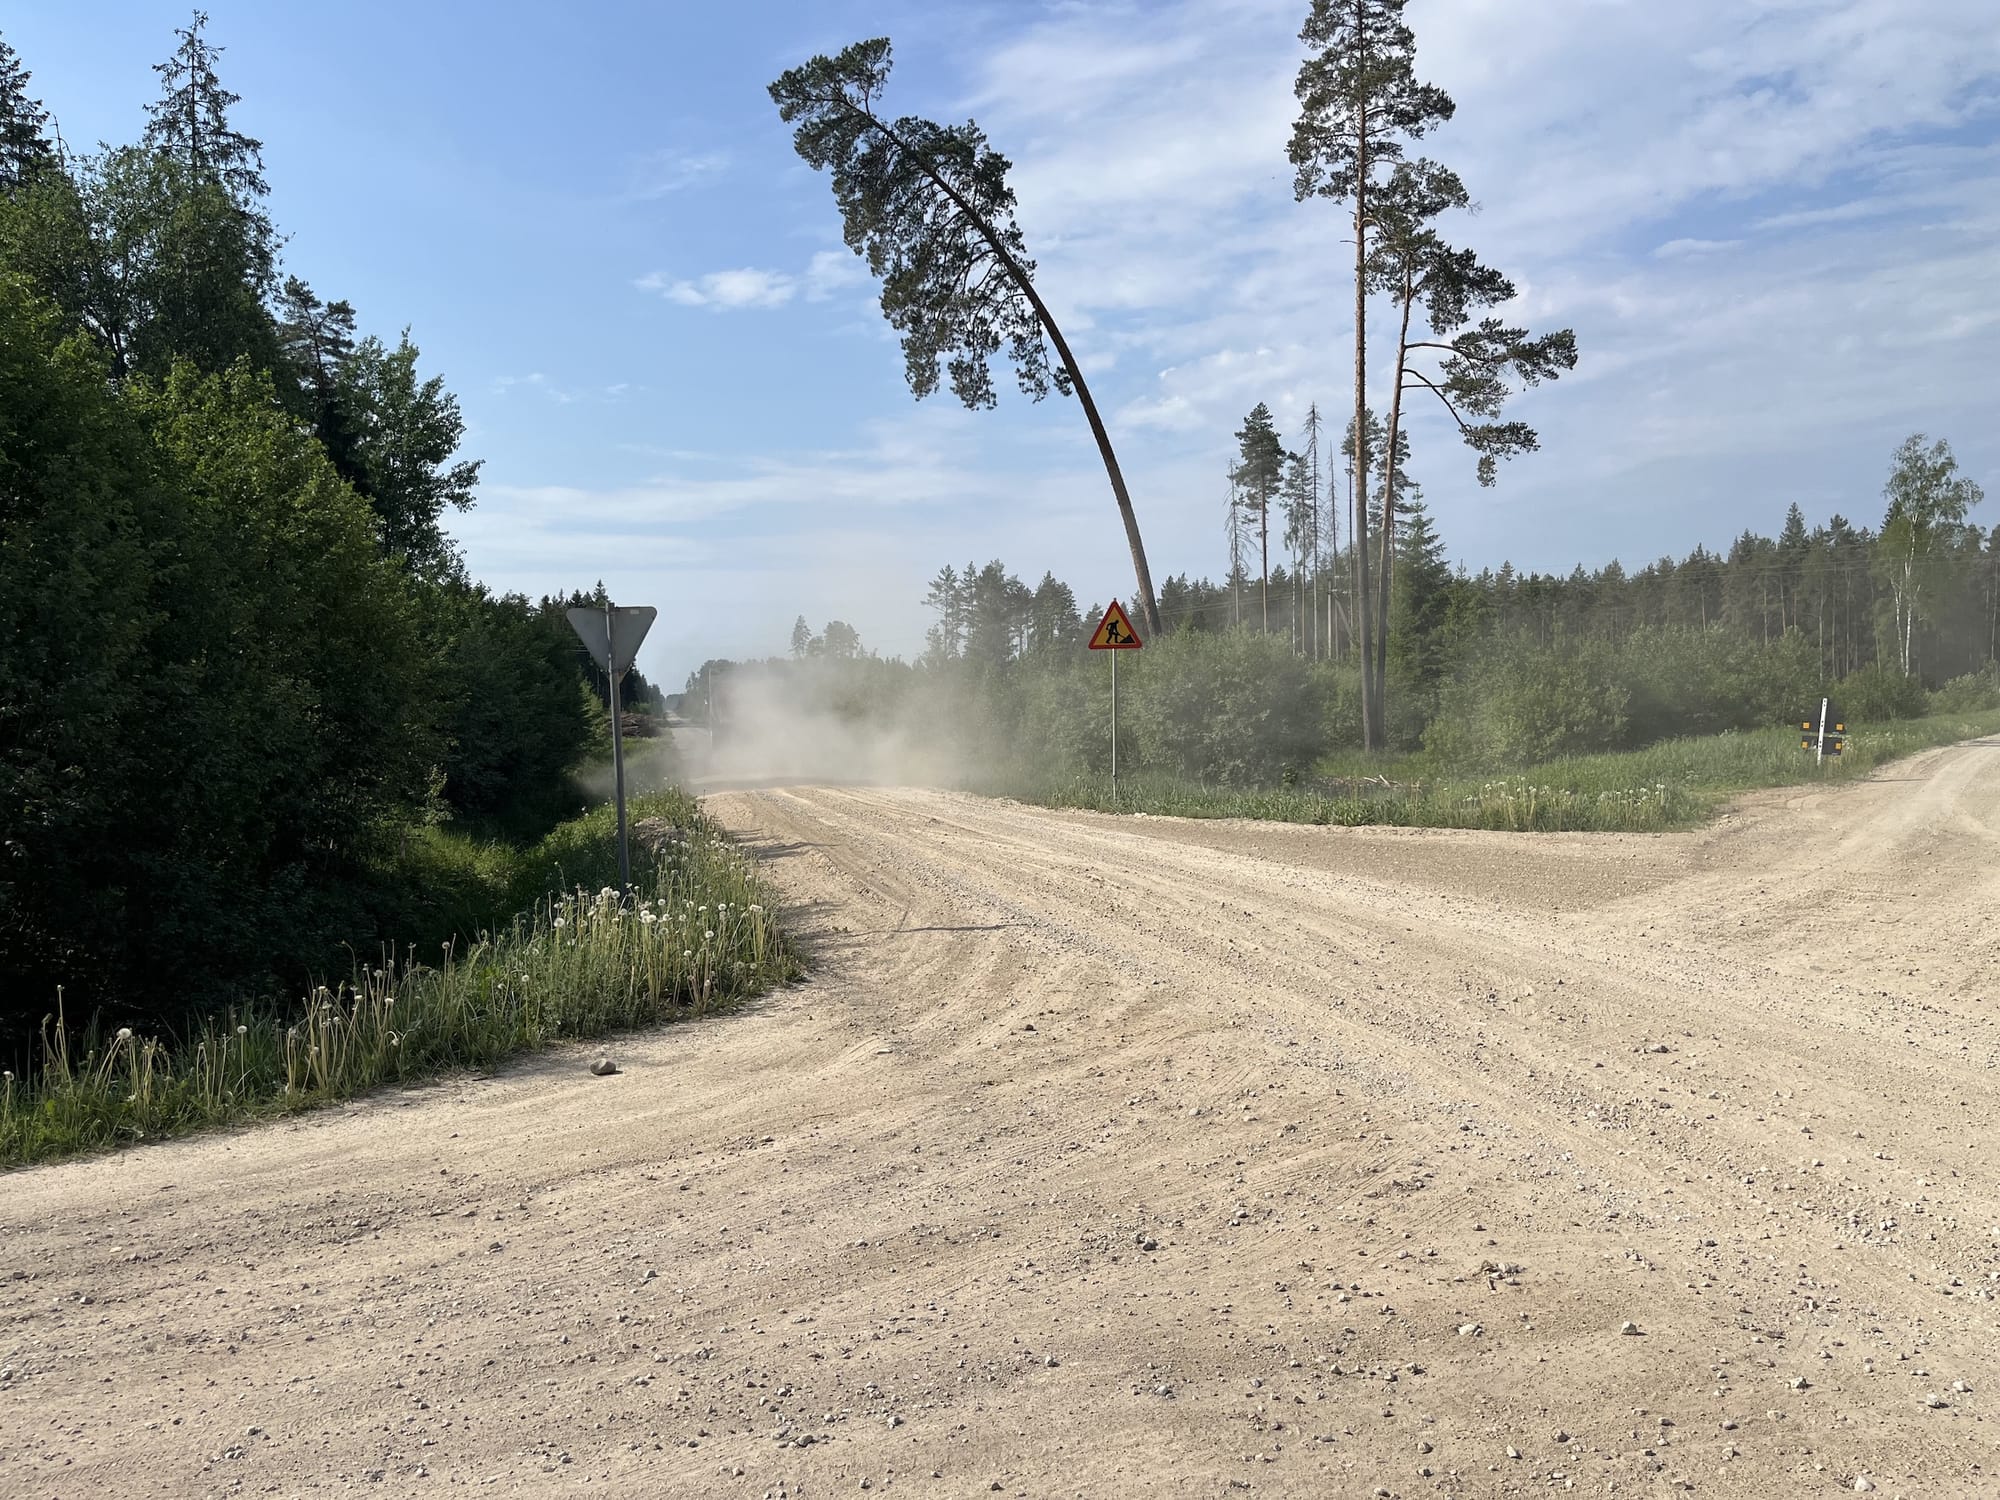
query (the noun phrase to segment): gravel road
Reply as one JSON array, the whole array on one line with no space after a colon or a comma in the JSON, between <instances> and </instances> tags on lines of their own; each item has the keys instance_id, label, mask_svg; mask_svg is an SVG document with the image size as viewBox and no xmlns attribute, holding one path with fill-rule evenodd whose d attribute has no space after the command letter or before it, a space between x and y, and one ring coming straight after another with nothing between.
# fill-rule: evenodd
<instances>
[{"instance_id":1,"label":"gravel road","mask_svg":"<svg viewBox=\"0 0 2000 1500\"><path fill-rule=\"evenodd\" d=\"M872 1490L937 1496L1368 1495L2000 1495L2000 1159L2000 740L1931 751L1843 789L1759 794L1701 834L1534 836L1100 817L914 790L773 789L712 795L708 807L761 856L812 951L814 978L723 1019L615 1041L616 1076L591 1076L595 1046L268 1126L0 1179L0 1496L414 1495L811 1497Z\"/></svg>"}]
</instances>

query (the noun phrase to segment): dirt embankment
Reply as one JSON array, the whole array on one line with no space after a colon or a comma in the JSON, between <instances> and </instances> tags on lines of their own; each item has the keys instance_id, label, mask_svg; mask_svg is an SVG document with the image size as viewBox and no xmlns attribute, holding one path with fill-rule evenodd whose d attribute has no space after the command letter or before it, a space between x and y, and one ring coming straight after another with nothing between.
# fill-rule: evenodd
<instances>
[{"instance_id":1,"label":"dirt embankment","mask_svg":"<svg viewBox=\"0 0 2000 1500\"><path fill-rule=\"evenodd\" d=\"M1263 1495L1824 1494L1999 1495L2000 1305L2000 745L1934 751L1839 792L1766 794L1702 835L1532 837L1115 819L910 791L772 790L714 796L709 806L762 852L816 951L816 978L731 1018L620 1043L618 1076L590 1077L579 1053L272 1127L11 1176L0 1206L0 1496L410 1493L809 1496L873 1489L928 1495Z\"/></svg>"}]
</instances>

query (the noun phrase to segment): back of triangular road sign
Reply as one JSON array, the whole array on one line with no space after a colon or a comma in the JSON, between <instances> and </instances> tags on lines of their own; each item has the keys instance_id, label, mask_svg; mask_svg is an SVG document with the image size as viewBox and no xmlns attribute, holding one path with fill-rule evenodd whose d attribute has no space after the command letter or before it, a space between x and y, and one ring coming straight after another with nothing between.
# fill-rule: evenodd
<instances>
[{"instance_id":1,"label":"back of triangular road sign","mask_svg":"<svg viewBox=\"0 0 2000 1500\"><path fill-rule=\"evenodd\" d=\"M640 644L656 617L656 608L649 606L612 607L608 615L603 607L579 607L566 610L568 619L600 668L622 675L633 665Z\"/></svg>"},{"instance_id":2,"label":"back of triangular road sign","mask_svg":"<svg viewBox=\"0 0 2000 1500\"><path fill-rule=\"evenodd\" d=\"M1126 613L1118 602L1114 600L1088 642L1089 649L1139 649L1143 644L1136 634Z\"/></svg>"}]
</instances>

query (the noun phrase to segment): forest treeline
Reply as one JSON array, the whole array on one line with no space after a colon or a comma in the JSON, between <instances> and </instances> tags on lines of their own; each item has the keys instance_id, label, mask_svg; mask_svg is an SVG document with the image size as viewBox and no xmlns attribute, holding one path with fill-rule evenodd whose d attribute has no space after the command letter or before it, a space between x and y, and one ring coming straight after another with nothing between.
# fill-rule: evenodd
<instances>
[{"instance_id":1,"label":"forest treeline","mask_svg":"<svg viewBox=\"0 0 2000 1500\"><path fill-rule=\"evenodd\" d=\"M1966 518L1981 492L1958 471L1947 442L1913 436L1886 458L1885 514L1873 530L1835 514L1812 526L1793 504L1774 537L1747 530L1724 551L1700 546L1629 571L1618 562L1562 574L1454 567L1417 486L1399 478L1387 651L1386 742L1397 751L1429 751L1443 767L1472 772L1527 766L1559 756L1638 747L1670 738L1780 726L1830 692L1858 723L2000 706L2000 526L1986 532ZM1252 574L1240 549L1221 578L1172 575L1159 591L1165 631L1124 663L1120 763L1234 787L1308 779L1325 756L1363 749L1362 677L1351 619L1353 558L1335 547L1328 492L1296 486L1294 504L1321 506L1321 545ZM952 753L971 783L1104 770L1111 750L1106 668L1083 647L1106 601L1080 606L1073 588L1047 572L1032 588L997 561L941 569L924 599L935 615L923 654L909 662L870 657L850 628L832 621L822 637L797 622L792 659L759 665L805 711L891 731L908 744ZM700 718L711 693L726 724L729 682L745 665L717 660L690 676L684 702ZM1291 538L1314 535L1295 510L1284 528Z\"/></svg>"},{"instance_id":2,"label":"forest treeline","mask_svg":"<svg viewBox=\"0 0 2000 1500\"><path fill-rule=\"evenodd\" d=\"M199 13L163 63L142 139L80 155L66 148L21 59L0 38L0 1040L15 1041L65 994L67 1012L164 1020L336 971L381 942L435 935L405 856L421 830L447 822L518 838L534 835L580 804L567 776L603 734L606 716L561 609L601 594L538 600L493 593L468 577L443 520L472 504L480 465L458 455L464 425L456 402L410 340L362 333L355 308L284 272L259 142L239 130Z\"/></svg>"}]
</instances>

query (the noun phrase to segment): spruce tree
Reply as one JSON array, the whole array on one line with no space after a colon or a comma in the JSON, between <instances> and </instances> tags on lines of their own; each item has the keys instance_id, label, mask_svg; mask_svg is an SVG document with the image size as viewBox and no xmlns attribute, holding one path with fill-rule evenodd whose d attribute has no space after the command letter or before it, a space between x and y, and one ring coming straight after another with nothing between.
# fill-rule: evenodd
<instances>
[{"instance_id":1,"label":"spruce tree","mask_svg":"<svg viewBox=\"0 0 2000 1500\"><path fill-rule=\"evenodd\" d=\"M1239 444L1239 461L1231 476L1238 487L1236 504L1245 516L1252 517L1257 528L1260 551L1261 627L1267 633L1270 627L1269 608L1270 565L1268 552L1270 507L1282 489L1286 454L1267 405L1261 402L1247 415L1244 426L1235 434Z\"/></svg>"},{"instance_id":2,"label":"spruce tree","mask_svg":"<svg viewBox=\"0 0 2000 1500\"><path fill-rule=\"evenodd\" d=\"M173 159L194 179L217 181L240 207L268 195L259 142L230 126L227 113L241 98L222 86L215 65L223 49L209 44L201 35L209 17L196 10L190 27L174 31L181 43L168 60L153 66L162 79L162 97L146 107L150 118L142 144Z\"/></svg>"},{"instance_id":3,"label":"spruce tree","mask_svg":"<svg viewBox=\"0 0 2000 1500\"><path fill-rule=\"evenodd\" d=\"M22 66L19 56L5 40L0 37L0 194L10 197L57 161L55 149L46 131L51 117L39 101L27 97L27 85L32 75Z\"/></svg>"}]
</instances>

